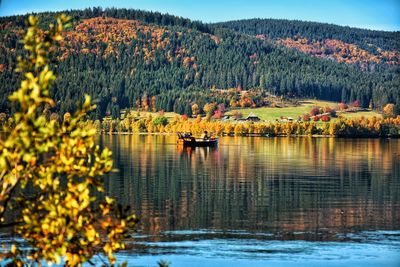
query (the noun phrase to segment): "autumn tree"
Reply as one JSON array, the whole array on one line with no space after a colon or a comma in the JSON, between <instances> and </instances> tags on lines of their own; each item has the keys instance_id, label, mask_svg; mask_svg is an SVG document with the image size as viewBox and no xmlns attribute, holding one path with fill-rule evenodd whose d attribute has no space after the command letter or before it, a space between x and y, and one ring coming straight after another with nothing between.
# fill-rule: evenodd
<instances>
[{"instance_id":1,"label":"autumn tree","mask_svg":"<svg viewBox=\"0 0 400 267\"><path fill-rule=\"evenodd\" d=\"M7 116L5 113L0 113L0 126L4 124L6 122Z\"/></svg>"},{"instance_id":2,"label":"autumn tree","mask_svg":"<svg viewBox=\"0 0 400 267\"><path fill-rule=\"evenodd\" d=\"M201 122L201 116L199 115L197 115L196 119L193 121L197 124Z\"/></svg>"},{"instance_id":3,"label":"autumn tree","mask_svg":"<svg viewBox=\"0 0 400 267\"><path fill-rule=\"evenodd\" d=\"M96 198L103 189L103 175L112 170L111 151L95 145L95 129L86 130L78 126L87 112L94 109L88 96L79 110L71 116L66 115L61 125L56 119L48 121L42 111L46 105L52 107L56 104L49 96L50 88L56 78L48 66L50 53L55 50L56 43L62 39L61 31L69 24L69 18L61 14L57 19L57 24L50 24L48 30L40 30L37 18L30 16L27 22L27 29L23 41L26 53L18 59L18 70L23 78L19 89L8 98L17 111L13 114L14 127L10 128L3 127L4 133L0 140L0 218L2 226L13 226L15 230L26 242L31 249L20 249L17 243L12 244L9 250L0 254L0 260L4 260L13 266L40 266L43 262L61 264L65 266L74 266L89 262L94 255L105 254L110 264L115 264L114 252L125 247L122 241L129 227L133 227L136 221L134 216L127 216L121 209L117 209L113 199L105 196ZM7 211L13 212L12 221L5 215Z\"/></svg>"},{"instance_id":4,"label":"autumn tree","mask_svg":"<svg viewBox=\"0 0 400 267\"><path fill-rule=\"evenodd\" d=\"M310 119L310 115L308 114L304 114L302 117L303 121L309 121Z\"/></svg>"},{"instance_id":5,"label":"autumn tree","mask_svg":"<svg viewBox=\"0 0 400 267\"><path fill-rule=\"evenodd\" d=\"M338 106L340 110L344 110L348 108L348 105L342 102L338 104Z\"/></svg>"},{"instance_id":6,"label":"autumn tree","mask_svg":"<svg viewBox=\"0 0 400 267\"><path fill-rule=\"evenodd\" d=\"M313 107L310 111L310 115L313 116L315 116L319 114L320 112L320 108L318 107Z\"/></svg>"},{"instance_id":7,"label":"autumn tree","mask_svg":"<svg viewBox=\"0 0 400 267\"><path fill-rule=\"evenodd\" d=\"M199 114L199 107L195 102L194 105L193 103L191 107L192 111L192 114L195 116Z\"/></svg>"},{"instance_id":8,"label":"autumn tree","mask_svg":"<svg viewBox=\"0 0 400 267\"><path fill-rule=\"evenodd\" d=\"M218 109L214 112L213 118L216 119L221 119L223 117L223 113Z\"/></svg>"},{"instance_id":9,"label":"autumn tree","mask_svg":"<svg viewBox=\"0 0 400 267\"><path fill-rule=\"evenodd\" d=\"M203 109L204 111L207 115L208 116L209 116L213 115L214 112L217 108L217 104L215 103L208 103L204 105Z\"/></svg>"},{"instance_id":10,"label":"autumn tree","mask_svg":"<svg viewBox=\"0 0 400 267\"><path fill-rule=\"evenodd\" d=\"M361 102L359 100L355 100L351 105L352 107L359 108L361 106Z\"/></svg>"},{"instance_id":11,"label":"autumn tree","mask_svg":"<svg viewBox=\"0 0 400 267\"><path fill-rule=\"evenodd\" d=\"M235 99L231 99L230 102L229 106L232 107L237 107L238 105L236 100Z\"/></svg>"},{"instance_id":12,"label":"autumn tree","mask_svg":"<svg viewBox=\"0 0 400 267\"><path fill-rule=\"evenodd\" d=\"M394 104L389 103L388 105L387 103L383 109L384 114L387 116L389 116L389 117L394 115Z\"/></svg>"},{"instance_id":13,"label":"autumn tree","mask_svg":"<svg viewBox=\"0 0 400 267\"><path fill-rule=\"evenodd\" d=\"M150 106L151 104L151 110L154 112L156 112L156 96L152 96L151 99Z\"/></svg>"},{"instance_id":14,"label":"autumn tree","mask_svg":"<svg viewBox=\"0 0 400 267\"><path fill-rule=\"evenodd\" d=\"M222 103L218 105L217 108L222 114L223 115L226 111L226 109L224 103Z\"/></svg>"},{"instance_id":15,"label":"autumn tree","mask_svg":"<svg viewBox=\"0 0 400 267\"><path fill-rule=\"evenodd\" d=\"M141 106L143 111L148 111L149 109L148 97L146 93L142 96L141 102Z\"/></svg>"},{"instance_id":16,"label":"autumn tree","mask_svg":"<svg viewBox=\"0 0 400 267\"><path fill-rule=\"evenodd\" d=\"M232 114L233 117L237 120L241 119L243 116L242 112L238 111L233 111Z\"/></svg>"},{"instance_id":17,"label":"autumn tree","mask_svg":"<svg viewBox=\"0 0 400 267\"><path fill-rule=\"evenodd\" d=\"M218 105L216 111L215 109L213 117L216 119L220 119L224 116L225 110L226 112L225 105L222 103Z\"/></svg>"}]
</instances>

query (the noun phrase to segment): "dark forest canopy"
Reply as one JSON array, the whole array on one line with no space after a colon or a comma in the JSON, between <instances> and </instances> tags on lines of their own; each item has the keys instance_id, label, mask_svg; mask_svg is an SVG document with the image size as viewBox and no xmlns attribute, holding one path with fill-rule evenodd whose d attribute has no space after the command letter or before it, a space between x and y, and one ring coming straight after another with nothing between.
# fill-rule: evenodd
<instances>
[{"instance_id":1,"label":"dark forest canopy","mask_svg":"<svg viewBox=\"0 0 400 267\"><path fill-rule=\"evenodd\" d=\"M364 47L367 42L381 48L398 51L398 33L371 31L318 23L278 20L248 20L209 25L175 16L138 10L93 8L65 12L75 20L72 29L65 33L65 42L55 54L54 64L59 78L51 93L58 102L53 111L61 113L72 111L85 92L90 94L99 106L92 118L102 118L108 113L116 117L121 109L147 106L156 110L174 111L183 114L191 114L191 105L195 103L200 107L209 102L223 103L228 107L231 99L238 100L241 90L254 90L287 97L308 97L349 103L358 99L363 107L372 105L378 109L388 103L400 104L400 87L399 68L397 64L371 63L366 70L355 64L346 64L316 57L276 44L273 39L291 37L298 34L313 39L334 38ZM26 16L0 17L0 112L12 112L5 97L15 89L20 78L14 71L17 51L22 50L18 43ZM44 25L52 21L55 13L40 13ZM220 89L234 88L233 93L224 95ZM255 38L258 33L268 35L270 39ZM262 94L253 94L254 102Z\"/></svg>"},{"instance_id":2,"label":"dark forest canopy","mask_svg":"<svg viewBox=\"0 0 400 267\"><path fill-rule=\"evenodd\" d=\"M337 39L348 43L352 43L356 44L362 48L371 50L376 46L388 50L400 50L400 32L379 31L373 30L354 28L346 26L340 26L332 24L300 21L296 20L272 19L248 19L246 20L240 20L224 22L213 24L217 27L224 27L232 29L239 32L251 35L259 35L263 34L272 39L283 38L292 38L296 36L301 36L313 40L321 41L325 39Z\"/></svg>"}]
</instances>

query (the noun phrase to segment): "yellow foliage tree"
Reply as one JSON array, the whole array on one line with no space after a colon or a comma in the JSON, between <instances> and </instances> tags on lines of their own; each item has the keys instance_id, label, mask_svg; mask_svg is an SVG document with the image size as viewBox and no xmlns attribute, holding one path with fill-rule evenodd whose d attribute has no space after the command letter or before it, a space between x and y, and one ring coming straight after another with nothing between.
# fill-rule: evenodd
<instances>
[{"instance_id":1,"label":"yellow foliage tree","mask_svg":"<svg viewBox=\"0 0 400 267\"><path fill-rule=\"evenodd\" d=\"M394 104L388 103L390 104L385 105L385 107L383 109L385 115L389 116L393 116L394 112Z\"/></svg>"},{"instance_id":2,"label":"yellow foliage tree","mask_svg":"<svg viewBox=\"0 0 400 267\"><path fill-rule=\"evenodd\" d=\"M191 106L192 110L192 114L194 115L198 115L199 113L199 108L197 104L195 103Z\"/></svg>"},{"instance_id":3,"label":"yellow foliage tree","mask_svg":"<svg viewBox=\"0 0 400 267\"><path fill-rule=\"evenodd\" d=\"M0 260L8 260L12 266L40 266L42 261L70 266L80 265L89 261L95 255L102 253L107 256L110 263L114 264L116 260L113 253L124 248L123 239L129 227L133 227L136 222L135 217L124 214L117 209L113 198L96 199L96 191L103 191L103 175L112 169L111 151L106 148L102 150L95 143L95 129L82 129L79 125L86 113L94 108L87 96L80 110L72 115L68 114L64 115L64 121L61 125L55 120L48 121L41 111L46 105L54 106L54 102L49 96L49 90L56 77L48 66L50 53L55 49L55 44L62 39L61 31L69 24L69 18L61 14L57 19L57 24L51 24L48 30L41 30L38 26L38 19L30 16L27 22L27 29L23 42L26 55L18 59L18 70L23 78L19 89L10 96L10 101L15 104L17 110L13 117L15 126L11 128L3 128L4 133L0 142L0 219L3 226L12 225L32 249L28 250L20 250L14 243L8 251L0 254ZM15 220L9 222L4 213L10 209Z\"/></svg>"}]
</instances>

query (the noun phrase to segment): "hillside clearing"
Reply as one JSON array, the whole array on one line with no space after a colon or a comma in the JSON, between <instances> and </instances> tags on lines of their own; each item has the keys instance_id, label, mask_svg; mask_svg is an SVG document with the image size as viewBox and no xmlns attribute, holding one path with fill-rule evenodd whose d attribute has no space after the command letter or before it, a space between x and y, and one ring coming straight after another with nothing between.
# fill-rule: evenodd
<instances>
[{"instance_id":1,"label":"hillside clearing","mask_svg":"<svg viewBox=\"0 0 400 267\"><path fill-rule=\"evenodd\" d=\"M320 107L327 107L325 106L333 107L337 107L338 103L334 102L317 100L303 100L299 106L288 107L280 108L264 107L260 108L248 108L231 110L225 114L232 115L235 110L242 113L244 118L251 113L255 114L262 120L269 121L273 121L278 120L282 117L291 117L296 120L298 117L309 113L312 108L317 106ZM360 112L349 112L337 114L347 118L366 117L366 118L375 116L380 117L382 115L375 111L364 111Z\"/></svg>"}]
</instances>

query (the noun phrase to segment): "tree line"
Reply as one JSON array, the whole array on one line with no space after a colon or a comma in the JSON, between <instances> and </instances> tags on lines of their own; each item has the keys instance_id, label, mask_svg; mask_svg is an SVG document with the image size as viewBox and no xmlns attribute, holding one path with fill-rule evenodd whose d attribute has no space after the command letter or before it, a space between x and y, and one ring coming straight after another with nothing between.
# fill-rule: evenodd
<instances>
[{"instance_id":1,"label":"tree line","mask_svg":"<svg viewBox=\"0 0 400 267\"><path fill-rule=\"evenodd\" d=\"M341 118L328 122L317 123L313 121L271 122L233 122L229 121L225 122L217 120L205 119L198 116L194 120L190 120L185 116L179 117L169 120L163 116L149 116L145 118L131 117L127 117L123 119L116 119L106 118L102 120L88 120L80 124L83 129L95 129L99 132L110 134L117 133L167 133L174 134L178 132L189 132L198 136L206 131L216 136L229 135L241 136L245 135L274 136L304 136L321 135L335 137L373 137L377 138L392 137L400 137L400 116L395 117L381 118L374 117L368 118Z\"/></svg>"}]
</instances>

